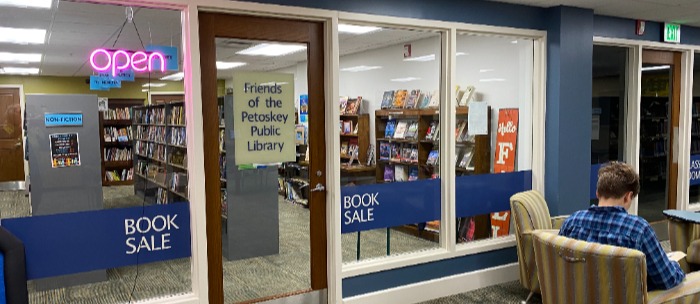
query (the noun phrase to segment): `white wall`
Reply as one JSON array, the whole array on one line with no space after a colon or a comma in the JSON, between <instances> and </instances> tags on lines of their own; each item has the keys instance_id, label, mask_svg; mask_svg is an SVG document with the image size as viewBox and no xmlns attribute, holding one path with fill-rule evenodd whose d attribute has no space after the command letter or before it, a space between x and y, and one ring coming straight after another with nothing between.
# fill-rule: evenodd
<instances>
[{"instance_id":1,"label":"white wall","mask_svg":"<svg viewBox=\"0 0 700 304\"><path fill-rule=\"evenodd\" d=\"M495 153L495 144L498 116L498 110L502 108L519 108L519 125L517 170L530 170L532 161L532 82L534 49L532 40L519 39L517 44L511 42L517 39L508 37L458 36L457 51L466 53L457 57L457 74L456 83L463 87L470 85L475 86L474 100L487 102L491 106L492 160ZM412 57L435 54L435 60L425 62L405 61L403 57L404 43L382 48L340 57L340 69L358 66L381 66L380 69L361 72L340 72L339 81L340 96L362 96L365 102L361 111L370 114L370 132L371 142L375 144L374 121L374 111L380 108L383 92L388 90L407 89L418 89L431 92L439 89L440 67L440 36L437 36L412 42ZM307 93L307 81L306 62L274 72L295 73L295 97L298 103L299 95ZM413 77L420 78L409 82L395 82L390 79ZM329 106L338 106L338 100L328 101ZM503 81L488 81L488 79L503 79Z\"/></svg>"}]
</instances>

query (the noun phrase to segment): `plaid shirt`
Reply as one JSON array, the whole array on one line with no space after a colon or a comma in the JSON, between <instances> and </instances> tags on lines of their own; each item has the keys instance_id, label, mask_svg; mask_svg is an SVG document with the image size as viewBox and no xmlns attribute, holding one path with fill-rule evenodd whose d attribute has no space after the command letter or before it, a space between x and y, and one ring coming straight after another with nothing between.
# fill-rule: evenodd
<instances>
[{"instance_id":1,"label":"plaid shirt","mask_svg":"<svg viewBox=\"0 0 700 304\"><path fill-rule=\"evenodd\" d=\"M676 261L670 261L657 239L655 233L647 221L640 217L628 214L623 207L600 207L592 205L588 210L577 211L565 221L558 235L586 241L629 248L638 250L645 254L646 258L648 290L661 289L670 289L683 281L685 275Z\"/></svg>"}]
</instances>

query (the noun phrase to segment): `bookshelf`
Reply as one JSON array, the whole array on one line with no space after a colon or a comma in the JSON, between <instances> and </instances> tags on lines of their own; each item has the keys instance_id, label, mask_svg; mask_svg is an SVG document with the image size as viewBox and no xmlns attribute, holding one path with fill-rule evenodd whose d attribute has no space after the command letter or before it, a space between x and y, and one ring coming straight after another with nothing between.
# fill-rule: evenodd
<instances>
[{"instance_id":1,"label":"bookshelf","mask_svg":"<svg viewBox=\"0 0 700 304\"><path fill-rule=\"evenodd\" d=\"M369 114L340 114L340 137L341 149L340 153L341 171L341 177L346 182L357 182L359 177L368 176L373 176L376 169L376 166L367 166L368 156L368 150L370 145ZM357 161L354 161L352 166L345 165L350 161L349 149L353 146L357 146ZM353 131L348 133L343 126L350 124Z\"/></svg>"},{"instance_id":2,"label":"bookshelf","mask_svg":"<svg viewBox=\"0 0 700 304\"><path fill-rule=\"evenodd\" d=\"M444 137L439 131L439 109L383 109L375 111L375 127L377 164L375 172L376 183L397 182L439 178L440 174L439 169L439 140ZM455 176L478 174L485 174L490 172L490 142L491 108L488 109L488 131L486 135L466 136L467 129L468 107L457 107L456 112L456 132L447 135L455 137L456 153ZM430 240L439 241L439 221L426 223L424 230L420 230L417 225L409 225L397 228L398 230ZM401 121L406 122L403 136L395 137L398 125ZM466 153L471 153L466 162L462 164L462 159ZM403 167L401 177L398 176L396 167ZM409 131L411 124L415 124L415 134ZM387 166L391 166L394 169L387 173ZM395 130L387 133L387 127Z\"/></svg>"},{"instance_id":3,"label":"bookshelf","mask_svg":"<svg viewBox=\"0 0 700 304\"><path fill-rule=\"evenodd\" d=\"M184 102L176 100L161 104L133 107L133 138L134 190L136 195L143 197L145 201L151 204L163 204L188 200L187 181L188 177L187 170L186 127L185 123Z\"/></svg>"},{"instance_id":4,"label":"bookshelf","mask_svg":"<svg viewBox=\"0 0 700 304\"><path fill-rule=\"evenodd\" d=\"M132 107L136 106L140 106L144 104L144 99L124 99L110 98L108 101L108 110L100 113L99 118L100 129L101 167L102 185L106 186L129 185L133 185L133 169L132 152L133 140L132 133L133 129L132 124Z\"/></svg>"},{"instance_id":5,"label":"bookshelf","mask_svg":"<svg viewBox=\"0 0 700 304\"><path fill-rule=\"evenodd\" d=\"M641 97L640 118L640 176L642 185L653 183L665 183L667 174L668 156L667 158L669 126L670 122L668 118L668 97Z\"/></svg>"}]
</instances>

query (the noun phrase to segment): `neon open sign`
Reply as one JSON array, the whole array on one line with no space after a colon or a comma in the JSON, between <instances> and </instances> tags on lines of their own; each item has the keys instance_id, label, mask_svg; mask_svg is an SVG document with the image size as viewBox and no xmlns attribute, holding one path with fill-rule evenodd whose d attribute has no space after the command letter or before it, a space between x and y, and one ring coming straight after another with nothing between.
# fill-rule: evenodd
<instances>
[{"instance_id":1,"label":"neon open sign","mask_svg":"<svg viewBox=\"0 0 700 304\"><path fill-rule=\"evenodd\" d=\"M103 72L110 71L112 76L116 77L119 72L130 69L137 72L150 72L154 70L154 67L160 69L161 73L165 71L165 56L159 52L152 52L119 50L97 49L90 54L90 64L94 70Z\"/></svg>"}]
</instances>

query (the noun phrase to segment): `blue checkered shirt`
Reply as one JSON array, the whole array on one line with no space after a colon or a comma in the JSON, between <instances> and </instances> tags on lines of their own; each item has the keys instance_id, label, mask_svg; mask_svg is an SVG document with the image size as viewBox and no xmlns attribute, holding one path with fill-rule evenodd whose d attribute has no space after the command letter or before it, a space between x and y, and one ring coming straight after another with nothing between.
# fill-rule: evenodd
<instances>
[{"instance_id":1,"label":"blue checkered shirt","mask_svg":"<svg viewBox=\"0 0 700 304\"><path fill-rule=\"evenodd\" d=\"M669 260L666 254L657 239L655 233L647 221L640 217L628 214L623 207L600 207L592 205L588 210L577 211L566 220L560 230L559 235L585 241L636 249L645 254L646 258L648 290L661 289L670 289L683 281L685 275L677 262Z\"/></svg>"}]
</instances>

